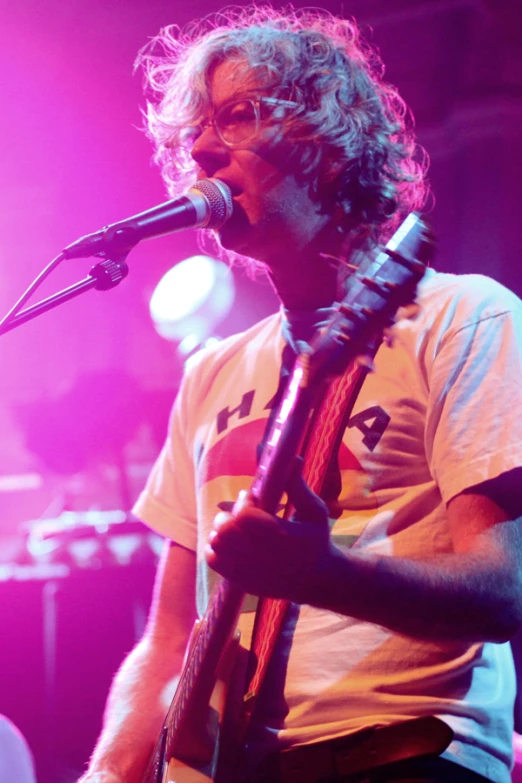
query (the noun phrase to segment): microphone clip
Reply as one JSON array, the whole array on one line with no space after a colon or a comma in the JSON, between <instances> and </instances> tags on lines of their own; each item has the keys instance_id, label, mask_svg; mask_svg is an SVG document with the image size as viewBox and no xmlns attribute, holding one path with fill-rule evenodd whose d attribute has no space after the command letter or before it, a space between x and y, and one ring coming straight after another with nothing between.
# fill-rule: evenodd
<instances>
[{"instance_id":1,"label":"microphone clip","mask_svg":"<svg viewBox=\"0 0 522 783\"><path fill-rule=\"evenodd\" d=\"M108 290L118 285L129 273L129 268L126 262L127 253L119 257L106 258L93 266L88 275L96 281L94 287L97 290Z\"/></svg>"}]
</instances>

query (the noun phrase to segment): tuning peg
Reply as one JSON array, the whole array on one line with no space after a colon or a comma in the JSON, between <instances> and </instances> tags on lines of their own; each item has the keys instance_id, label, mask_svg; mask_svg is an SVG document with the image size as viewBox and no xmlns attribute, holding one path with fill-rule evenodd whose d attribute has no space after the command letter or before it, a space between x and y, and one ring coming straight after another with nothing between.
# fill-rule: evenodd
<instances>
[{"instance_id":1,"label":"tuning peg","mask_svg":"<svg viewBox=\"0 0 522 783\"><path fill-rule=\"evenodd\" d=\"M388 256L411 272L419 277L422 277L426 268L425 263L415 258L408 258L396 251L386 248L386 252Z\"/></svg>"},{"instance_id":2,"label":"tuning peg","mask_svg":"<svg viewBox=\"0 0 522 783\"><path fill-rule=\"evenodd\" d=\"M362 309L356 309L352 306L347 304L341 304L339 308L339 313L354 322L357 322L361 320Z\"/></svg>"},{"instance_id":3,"label":"tuning peg","mask_svg":"<svg viewBox=\"0 0 522 783\"><path fill-rule=\"evenodd\" d=\"M335 335L335 338L338 342L346 344L350 343L352 341L352 337L347 331L341 330Z\"/></svg>"},{"instance_id":4,"label":"tuning peg","mask_svg":"<svg viewBox=\"0 0 522 783\"><path fill-rule=\"evenodd\" d=\"M393 283L366 276L366 277L361 278L361 282L368 288L379 295L384 299L388 299L390 294L399 288L397 285Z\"/></svg>"}]
</instances>

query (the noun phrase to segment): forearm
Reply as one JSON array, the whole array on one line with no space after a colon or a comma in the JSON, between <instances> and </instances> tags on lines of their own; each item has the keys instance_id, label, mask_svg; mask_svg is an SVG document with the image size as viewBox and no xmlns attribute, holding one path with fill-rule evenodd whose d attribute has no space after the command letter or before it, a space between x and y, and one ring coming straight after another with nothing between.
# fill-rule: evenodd
<instances>
[{"instance_id":1,"label":"forearm","mask_svg":"<svg viewBox=\"0 0 522 783\"><path fill-rule=\"evenodd\" d=\"M172 649L172 643L158 644L145 637L126 659L114 679L106 706L103 729L90 761L85 783L127 783L139 783L159 733L175 688L177 673L181 670L183 649Z\"/></svg>"},{"instance_id":2,"label":"forearm","mask_svg":"<svg viewBox=\"0 0 522 783\"><path fill-rule=\"evenodd\" d=\"M396 632L418 638L427 639L504 642L514 634L520 621L520 589L510 564L493 566L478 553L450 554L424 560L416 560L378 555L355 550L342 551L332 545L329 555L307 585L302 602L387 627Z\"/></svg>"},{"instance_id":3,"label":"forearm","mask_svg":"<svg viewBox=\"0 0 522 783\"><path fill-rule=\"evenodd\" d=\"M300 604L307 604L388 628L398 633L422 639L453 640L467 642L506 641L515 633L522 621L522 519L509 518L511 513L487 496L471 492L458 495L448 503L447 510L453 550L446 554L417 557L385 556L355 547L343 551L331 542L326 511L315 496L313 502L304 494L293 501L302 521L281 520L257 508L246 495L232 513L222 512L216 516L206 552L207 563L217 572L251 594L284 599Z\"/></svg>"}]
</instances>

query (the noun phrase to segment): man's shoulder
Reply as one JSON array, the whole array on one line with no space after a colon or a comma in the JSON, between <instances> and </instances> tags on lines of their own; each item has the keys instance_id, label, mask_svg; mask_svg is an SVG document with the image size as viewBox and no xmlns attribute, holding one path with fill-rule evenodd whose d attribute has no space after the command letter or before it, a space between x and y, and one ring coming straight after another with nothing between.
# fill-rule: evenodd
<instances>
[{"instance_id":1,"label":"man's shoulder","mask_svg":"<svg viewBox=\"0 0 522 783\"><path fill-rule=\"evenodd\" d=\"M512 312L522 313L522 302L513 292L494 279L480 274L454 274L438 272L429 269L424 279L419 286L418 299L421 309L428 313L439 315L444 314L462 325Z\"/></svg>"},{"instance_id":2,"label":"man's shoulder","mask_svg":"<svg viewBox=\"0 0 522 783\"><path fill-rule=\"evenodd\" d=\"M201 371L210 366L221 366L235 357L242 355L246 352L258 352L261 348L279 335L281 318L280 313L276 312L258 322L241 332L234 334L200 350L186 361L186 371L190 373Z\"/></svg>"}]
</instances>

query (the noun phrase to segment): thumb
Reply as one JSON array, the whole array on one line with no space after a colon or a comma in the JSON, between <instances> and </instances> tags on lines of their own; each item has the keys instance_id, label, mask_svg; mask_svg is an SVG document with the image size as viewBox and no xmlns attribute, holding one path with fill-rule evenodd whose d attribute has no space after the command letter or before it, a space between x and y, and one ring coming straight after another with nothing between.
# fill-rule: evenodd
<instances>
[{"instance_id":1,"label":"thumb","mask_svg":"<svg viewBox=\"0 0 522 783\"><path fill-rule=\"evenodd\" d=\"M291 518L304 522L310 522L328 525L329 518L327 505L319 496L310 489L302 475L303 459L300 457L295 457L294 464L287 486L287 492L289 499L295 510Z\"/></svg>"}]
</instances>

